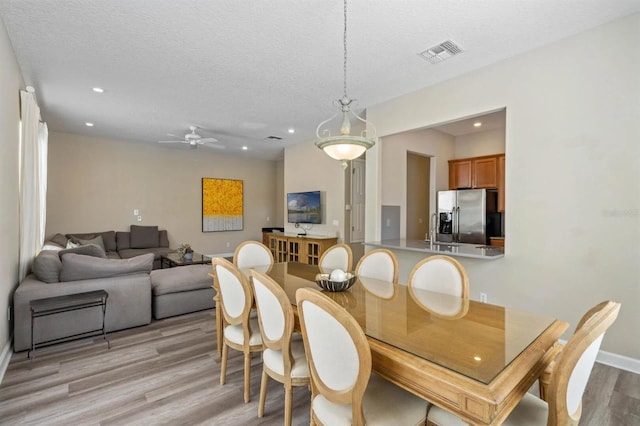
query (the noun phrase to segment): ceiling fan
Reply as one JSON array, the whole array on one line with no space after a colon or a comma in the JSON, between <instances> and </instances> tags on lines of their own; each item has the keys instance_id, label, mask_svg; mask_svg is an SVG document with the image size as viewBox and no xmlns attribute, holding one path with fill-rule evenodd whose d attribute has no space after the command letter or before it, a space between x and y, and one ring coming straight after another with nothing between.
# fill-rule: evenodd
<instances>
[{"instance_id":1,"label":"ceiling fan","mask_svg":"<svg viewBox=\"0 0 640 426\"><path fill-rule=\"evenodd\" d=\"M219 141L214 138L202 138L199 134L195 133L198 128L197 126L190 126L191 133L187 133L184 137L184 140L158 141L158 143L177 143L188 144L192 148L196 148L201 145L213 148L222 149L226 147L218 145L214 145L212 144Z\"/></svg>"}]
</instances>

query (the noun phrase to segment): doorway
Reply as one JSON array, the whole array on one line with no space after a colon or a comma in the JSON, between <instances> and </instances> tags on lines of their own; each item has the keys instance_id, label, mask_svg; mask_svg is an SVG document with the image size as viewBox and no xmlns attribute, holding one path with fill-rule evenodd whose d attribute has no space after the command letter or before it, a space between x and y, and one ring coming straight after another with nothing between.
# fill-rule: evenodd
<instances>
[{"instance_id":1,"label":"doorway","mask_svg":"<svg viewBox=\"0 0 640 426\"><path fill-rule=\"evenodd\" d=\"M431 157L407 151L407 174L406 179L407 185L406 198L406 239L415 240L421 240L426 239L429 231L429 219L431 191L430 177L431 173L430 167Z\"/></svg>"}]
</instances>

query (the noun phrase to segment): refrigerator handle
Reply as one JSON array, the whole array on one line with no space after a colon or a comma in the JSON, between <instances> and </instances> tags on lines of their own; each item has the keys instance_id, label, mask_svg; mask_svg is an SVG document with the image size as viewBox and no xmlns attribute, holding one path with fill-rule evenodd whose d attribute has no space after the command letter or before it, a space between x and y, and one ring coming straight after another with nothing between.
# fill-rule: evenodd
<instances>
[{"instance_id":1,"label":"refrigerator handle","mask_svg":"<svg viewBox=\"0 0 640 426\"><path fill-rule=\"evenodd\" d=\"M460 209L458 205L455 209L456 210L455 229L454 234L455 232L455 242L459 242L460 241L459 228L459 215Z\"/></svg>"}]
</instances>

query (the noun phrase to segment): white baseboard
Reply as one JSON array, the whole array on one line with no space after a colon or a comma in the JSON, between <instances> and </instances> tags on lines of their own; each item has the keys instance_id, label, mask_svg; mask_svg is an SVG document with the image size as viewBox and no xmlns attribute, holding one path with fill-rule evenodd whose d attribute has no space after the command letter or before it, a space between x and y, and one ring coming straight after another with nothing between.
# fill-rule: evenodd
<instances>
[{"instance_id":1,"label":"white baseboard","mask_svg":"<svg viewBox=\"0 0 640 426\"><path fill-rule=\"evenodd\" d=\"M637 374L640 374L640 360L625 356L600 350L597 355L596 362L610 366ZM559 339L558 342L564 345L568 341Z\"/></svg>"},{"instance_id":2,"label":"white baseboard","mask_svg":"<svg viewBox=\"0 0 640 426\"><path fill-rule=\"evenodd\" d=\"M226 253L208 254L204 255L210 257L212 258L217 257L233 257L234 253L232 252L230 253Z\"/></svg>"},{"instance_id":3,"label":"white baseboard","mask_svg":"<svg viewBox=\"0 0 640 426\"><path fill-rule=\"evenodd\" d=\"M0 354L0 383L2 383L3 378L10 361L13 353L12 344L12 335L9 339L5 344L1 353Z\"/></svg>"},{"instance_id":4,"label":"white baseboard","mask_svg":"<svg viewBox=\"0 0 640 426\"><path fill-rule=\"evenodd\" d=\"M640 374L640 360L604 351L599 351L597 358L597 362L614 367L619 369L628 371L636 374Z\"/></svg>"}]
</instances>

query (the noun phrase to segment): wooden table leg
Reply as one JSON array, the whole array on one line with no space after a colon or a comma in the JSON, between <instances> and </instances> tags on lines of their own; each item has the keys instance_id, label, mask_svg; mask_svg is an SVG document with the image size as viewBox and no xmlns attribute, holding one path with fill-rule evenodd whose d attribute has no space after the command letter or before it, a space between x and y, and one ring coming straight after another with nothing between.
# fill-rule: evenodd
<instances>
[{"instance_id":1,"label":"wooden table leg","mask_svg":"<svg viewBox=\"0 0 640 426\"><path fill-rule=\"evenodd\" d=\"M214 284L213 288L217 291L213 299L215 303L216 317L216 334L217 352L219 357L221 357L222 353L223 338L222 321L222 317L223 313L220 304L220 297L219 293Z\"/></svg>"}]
</instances>

